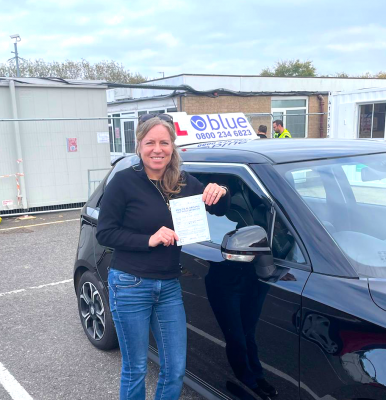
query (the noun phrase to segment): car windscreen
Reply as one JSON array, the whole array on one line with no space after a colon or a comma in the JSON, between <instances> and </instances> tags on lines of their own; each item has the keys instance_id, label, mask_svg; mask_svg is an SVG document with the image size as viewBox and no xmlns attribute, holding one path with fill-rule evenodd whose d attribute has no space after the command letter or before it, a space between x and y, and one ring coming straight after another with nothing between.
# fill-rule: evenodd
<instances>
[{"instance_id":1,"label":"car windscreen","mask_svg":"<svg viewBox=\"0 0 386 400\"><path fill-rule=\"evenodd\" d=\"M136 155L131 155L124 158L117 162L117 163L107 179L106 184L107 186L116 173L132 166L139 163L139 157Z\"/></svg>"},{"instance_id":2,"label":"car windscreen","mask_svg":"<svg viewBox=\"0 0 386 400\"><path fill-rule=\"evenodd\" d=\"M274 166L295 190L299 196L324 226L347 257L360 276L386 278L386 153L370 155L294 163Z\"/></svg>"}]
</instances>

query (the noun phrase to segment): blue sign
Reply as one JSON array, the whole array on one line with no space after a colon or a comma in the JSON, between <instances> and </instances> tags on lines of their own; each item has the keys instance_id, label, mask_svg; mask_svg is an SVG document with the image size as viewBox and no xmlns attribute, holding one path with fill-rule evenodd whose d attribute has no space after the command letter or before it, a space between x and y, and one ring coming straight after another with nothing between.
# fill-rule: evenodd
<instances>
[{"instance_id":1,"label":"blue sign","mask_svg":"<svg viewBox=\"0 0 386 400\"><path fill-rule=\"evenodd\" d=\"M177 145L218 141L228 141L232 139L237 141L244 140L254 139L258 138L252 127L243 113L208 114L194 115L189 115L181 113L176 113L174 121L177 128Z\"/></svg>"},{"instance_id":2,"label":"blue sign","mask_svg":"<svg viewBox=\"0 0 386 400\"><path fill-rule=\"evenodd\" d=\"M232 129L244 129L249 128L246 118L233 114L223 115L219 114L212 114L210 115L206 115L206 120L204 117L195 115L190 118L191 124L195 130L202 131L206 130L207 128L211 130Z\"/></svg>"},{"instance_id":3,"label":"blue sign","mask_svg":"<svg viewBox=\"0 0 386 400\"><path fill-rule=\"evenodd\" d=\"M207 125L204 119L205 118L203 118L199 116L193 116L190 121L193 128L200 131L204 131L207 127Z\"/></svg>"}]
</instances>

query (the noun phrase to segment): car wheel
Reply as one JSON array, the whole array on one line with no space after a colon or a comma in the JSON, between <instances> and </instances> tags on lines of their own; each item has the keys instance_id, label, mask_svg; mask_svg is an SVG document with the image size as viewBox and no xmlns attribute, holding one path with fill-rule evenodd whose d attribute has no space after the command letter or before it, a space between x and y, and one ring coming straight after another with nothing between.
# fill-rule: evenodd
<instances>
[{"instance_id":1,"label":"car wheel","mask_svg":"<svg viewBox=\"0 0 386 400\"><path fill-rule=\"evenodd\" d=\"M79 314L82 326L85 332L87 337L92 344L99 349L104 350L108 350L118 347L118 342L114 325L110 312L108 300L102 284L92 272L88 271L81 276L76 291L77 295Z\"/></svg>"}]
</instances>

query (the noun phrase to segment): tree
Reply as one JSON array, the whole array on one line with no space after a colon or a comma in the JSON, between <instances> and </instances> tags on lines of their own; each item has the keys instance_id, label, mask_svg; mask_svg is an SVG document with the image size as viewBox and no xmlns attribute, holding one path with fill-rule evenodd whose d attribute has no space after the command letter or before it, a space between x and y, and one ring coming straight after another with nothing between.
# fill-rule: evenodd
<instances>
[{"instance_id":1,"label":"tree","mask_svg":"<svg viewBox=\"0 0 386 400\"><path fill-rule=\"evenodd\" d=\"M287 77L291 76L310 77L316 77L316 68L313 66L312 61L305 61L303 62L298 59L295 60L289 60L277 61L273 69L266 68L261 71L260 76L278 76Z\"/></svg>"},{"instance_id":2,"label":"tree","mask_svg":"<svg viewBox=\"0 0 386 400\"><path fill-rule=\"evenodd\" d=\"M386 71L381 71L374 77L382 79L386 79Z\"/></svg>"},{"instance_id":3,"label":"tree","mask_svg":"<svg viewBox=\"0 0 386 400\"><path fill-rule=\"evenodd\" d=\"M336 73L335 76L335 77L340 78L349 78L349 75L347 73L343 72L338 72L340 73Z\"/></svg>"},{"instance_id":4,"label":"tree","mask_svg":"<svg viewBox=\"0 0 386 400\"><path fill-rule=\"evenodd\" d=\"M367 79L374 78L374 77L370 72L366 72L360 75L356 76L358 78L362 78Z\"/></svg>"},{"instance_id":5,"label":"tree","mask_svg":"<svg viewBox=\"0 0 386 400\"><path fill-rule=\"evenodd\" d=\"M20 63L19 68L21 77L54 77L66 79L99 80L121 83L141 83L147 80L147 78L138 73L133 74L121 64L117 62L105 60L92 64L88 60L75 61L67 60L63 62L47 62L41 59L35 60L27 60ZM16 65L1 63L0 66L0 76L5 76L16 77Z\"/></svg>"}]
</instances>

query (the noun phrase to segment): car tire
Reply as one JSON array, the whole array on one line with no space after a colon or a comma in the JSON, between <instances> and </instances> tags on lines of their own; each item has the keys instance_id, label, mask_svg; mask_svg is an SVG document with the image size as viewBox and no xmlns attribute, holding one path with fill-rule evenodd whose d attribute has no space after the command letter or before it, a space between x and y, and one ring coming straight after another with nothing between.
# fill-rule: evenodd
<instances>
[{"instance_id":1,"label":"car tire","mask_svg":"<svg viewBox=\"0 0 386 400\"><path fill-rule=\"evenodd\" d=\"M118 347L118 342L114 324L112 318L107 297L105 291L104 286L92 272L88 271L81 276L76 290L79 314L82 326L87 337L92 344L99 349L104 350L110 350Z\"/></svg>"}]
</instances>

